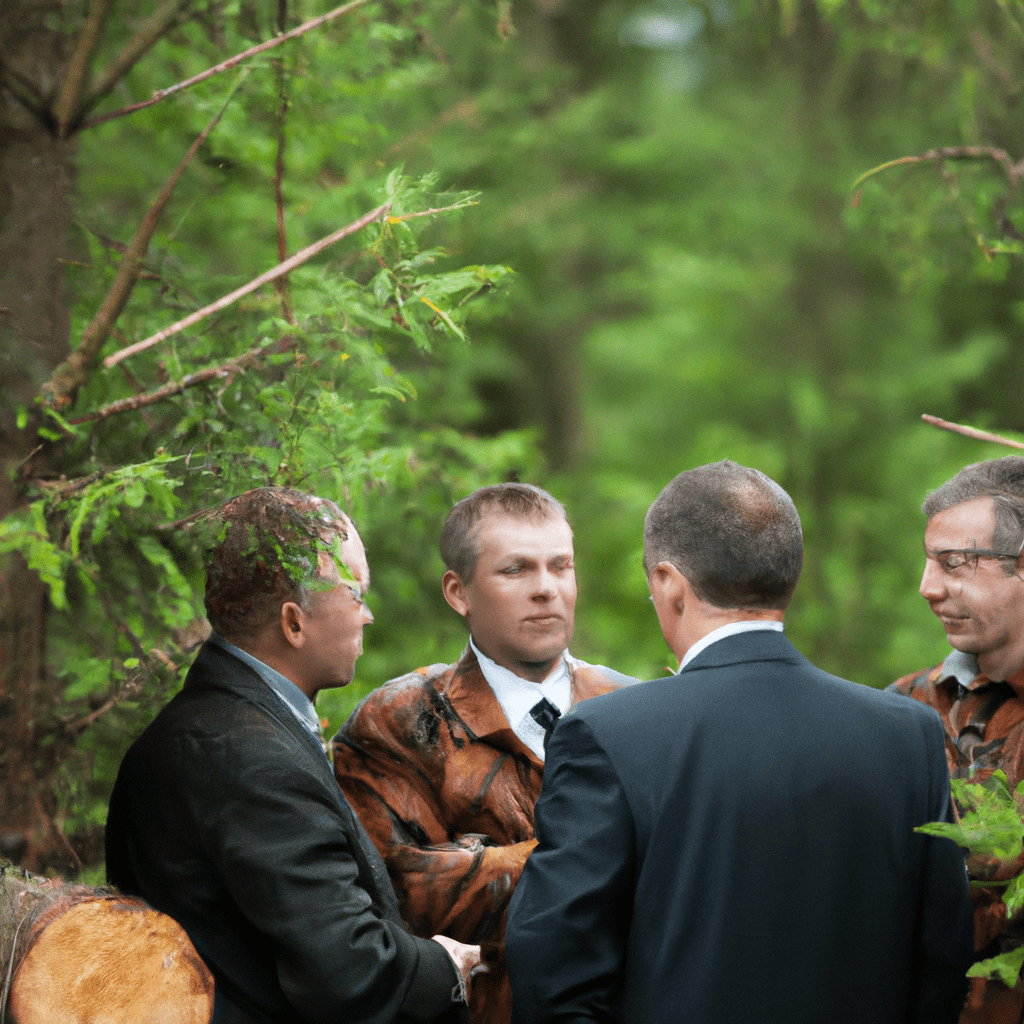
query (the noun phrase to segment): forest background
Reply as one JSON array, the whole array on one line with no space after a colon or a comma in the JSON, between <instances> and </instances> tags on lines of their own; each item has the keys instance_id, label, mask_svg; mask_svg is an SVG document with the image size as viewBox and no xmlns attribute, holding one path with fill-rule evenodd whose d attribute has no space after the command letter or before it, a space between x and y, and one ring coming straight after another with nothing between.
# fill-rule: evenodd
<instances>
[{"instance_id":1,"label":"forest background","mask_svg":"<svg viewBox=\"0 0 1024 1024\"><path fill-rule=\"evenodd\" d=\"M579 589L574 653L646 679L669 669L641 567L643 513L679 470L726 457L762 469L790 491L803 517L807 557L786 630L809 659L873 687L941 660L949 646L917 589L922 567L922 498L964 464L1010 451L923 424L926 413L1015 436L1024 426L1019 390L1024 322L1019 174L1024 11L1016 0L953 0L924 4L831 0L368 2L333 10L321 0L8 0L0 13L0 546L0 853L29 868L99 877L106 801L122 752L179 684L205 628L195 514L252 486L282 483L336 499L355 518L369 553L373 615L354 684L318 701L331 733L368 690L413 667L459 657L465 625L442 601L437 536L448 507L478 485L516 478L546 486L566 504L575 528ZM154 94L299 27L302 32L154 102ZM170 332L166 330L292 258L291 270Z\"/></svg>"}]
</instances>

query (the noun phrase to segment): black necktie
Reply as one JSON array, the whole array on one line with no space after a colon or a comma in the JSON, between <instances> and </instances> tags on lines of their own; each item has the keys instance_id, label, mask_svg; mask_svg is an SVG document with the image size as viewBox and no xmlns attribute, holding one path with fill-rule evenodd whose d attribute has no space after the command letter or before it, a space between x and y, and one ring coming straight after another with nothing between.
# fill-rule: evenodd
<instances>
[{"instance_id":1,"label":"black necktie","mask_svg":"<svg viewBox=\"0 0 1024 1024\"><path fill-rule=\"evenodd\" d=\"M544 697L528 712L532 718L544 731L543 745L546 750L552 731L561 713L558 708Z\"/></svg>"}]
</instances>

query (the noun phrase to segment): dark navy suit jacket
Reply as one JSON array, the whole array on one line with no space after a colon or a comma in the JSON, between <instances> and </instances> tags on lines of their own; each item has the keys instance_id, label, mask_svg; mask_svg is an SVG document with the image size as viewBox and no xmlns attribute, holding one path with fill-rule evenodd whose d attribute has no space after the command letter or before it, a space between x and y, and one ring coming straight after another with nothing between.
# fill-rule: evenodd
<instances>
[{"instance_id":1,"label":"dark navy suit jacket","mask_svg":"<svg viewBox=\"0 0 1024 1024\"><path fill-rule=\"evenodd\" d=\"M915 825L952 817L942 725L934 712L902 697L841 680L813 667L780 632L754 631L720 639L701 652L681 673L580 703L558 723L547 750L543 788L536 809L537 842L509 907L507 953L516 1024L599 1020L634 1024L944 1024L956 1021L966 992L964 973L973 955L971 907L963 855L951 841L914 833Z\"/></svg>"},{"instance_id":2,"label":"dark navy suit jacket","mask_svg":"<svg viewBox=\"0 0 1024 1024\"><path fill-rule=\"evenodd\" d=\"M401 925L396 897L383 864L338 787L323 749L252 669L217 644L206 643L190 669L183 688L130 748L121 766L111 800L106 833L107 870L110 881L179 921L216 977L214 1024L390 1024L398 1022L465 1019L465 1007L452 1007L452 991L459 978L447 953L438 943L410 935Z\"/></svg>"}]
</instances>

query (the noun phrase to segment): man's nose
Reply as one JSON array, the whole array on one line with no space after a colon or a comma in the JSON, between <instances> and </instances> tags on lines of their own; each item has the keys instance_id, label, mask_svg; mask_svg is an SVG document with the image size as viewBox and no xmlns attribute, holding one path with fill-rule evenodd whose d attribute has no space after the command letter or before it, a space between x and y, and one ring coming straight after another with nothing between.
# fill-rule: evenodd
<instances>
[{"instance_id":1,"label":"man's nose","mask_svg":"<svg viewBox=\"0 0 1024 1024\"><path fill-rule=\"evenodd\" d=\"M536 585L536 592L535 596L539 598L549 598L554 596L557 592L557 580L554 574L546 569L543 569L538 573Z\"/></svg>"},{"instance_id":2,"label":"man's nose","mask_svg":"<svg viewBox=\"0 0 1024 1024\"><path fill-rule=\"evenodd\" d=\"M928 601L939 599L945 594L946 586L944 575L937 562L930 558L926 560L919 588L920 594Z\"/></svg>"},{"instance_id":3,"label":"man's nose","mask_svg":"<svg viewBox=\"0 0 1024 1024\"><path fill-rule=\"evenodd\" d=\"M362 620L364 625L374 624L374 617L368 606L364 605L363 608L363 615Z\"/></svg>"}]
</instances>

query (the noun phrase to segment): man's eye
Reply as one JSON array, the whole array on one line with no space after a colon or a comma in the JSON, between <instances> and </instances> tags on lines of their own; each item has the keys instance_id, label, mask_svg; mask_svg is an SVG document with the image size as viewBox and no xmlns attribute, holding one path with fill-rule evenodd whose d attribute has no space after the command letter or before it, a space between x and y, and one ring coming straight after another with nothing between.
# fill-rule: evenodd
<instances>
[{"instance_id":1,"label":"man's eye","mask_svg":"<svg viewBox=\"0 0 1024 1024\"><path fill-rule=\"evenodd\" d=\"M951 572L964 566L967 562L966 556L961 552L950 552L940 559L940 563L946 572Z\"/></svg>"}]
</instances>

